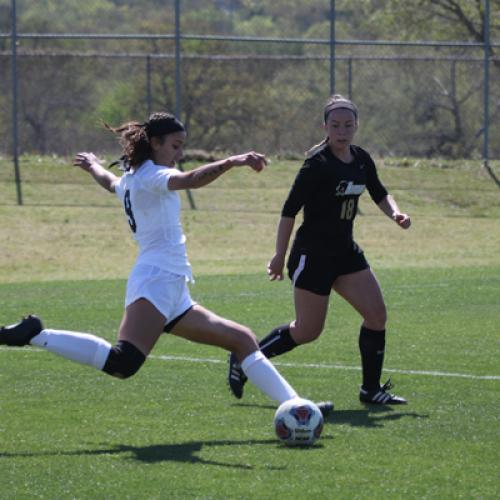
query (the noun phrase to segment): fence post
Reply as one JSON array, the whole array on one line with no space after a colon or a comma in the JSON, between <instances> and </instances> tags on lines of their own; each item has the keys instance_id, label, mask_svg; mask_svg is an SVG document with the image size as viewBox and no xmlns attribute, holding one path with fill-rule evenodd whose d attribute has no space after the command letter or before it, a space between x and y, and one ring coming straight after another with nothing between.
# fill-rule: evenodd
<instances>
[{"instance_id":1,"label":"fence post","mask_svg":"<svg viewBox=\"0 0 500 500\"><path fill-rule=\"evenodd\" d=\"M18 95L17 66L17 25L16 4L16 0L11 0L11 50L12 88L12 125L13 147L13 158L17 196L17 201L18 205L23 205L23 201L21 185L21 178L19 166L18 129L17 105Z\"/></svg>"},{"instance_id":2,"label":"fence post","mask_svg":"<svg viewBox=\"0 0 500 500\"><path fill-rule=\"evenodd\" d=\"M485 0L484 11L484 38L483 42L484 56L484 88L483 92L484 106L484 120L483 153L483 159L487 162L489 158L489 76L490 44L489 21L490 12L489 11L489 0Z\"/></svg>"},{"instance_id":3,"label":"fence post","mask_svg":"<svg viewBox=\"0 0 500 500\"><path fill-rule=\"evenodd\" d=\"M348 62L348 97L351 101L352 99L352 95L353 75L353 62L352 57L349 57Z\"/></svg>"},{"instance_id":4,"label":"fence post","mask_svg":"<svg viewBox=\"0 0 500 500\"><path fill-rule=\"evenodd\" d=\"M182 112L182 103L181 60L181 35L180 16L181 0L175 0L175 115L180 121ZM186 192L191 209L197 209L192 195L191 190L187 189ZM180 170L183 170L182 161L178 165Z\"/></svg>"},{"instance_id":5,"label":"fence post","mask_svg":"<svg viewBox=\"0 0 500 500\"><path fill-rule=\"evenodd\" d=\"M489 164L489 78L490 52L491 48L490 41L490 4L489 0L485 0L484 9L484 38L483 42L484 58L484 77L483 100L483 160L484 166L499 188L500 186L500 181L491 168Z\"/></svg>"},{"instance_id":6,"label":"fence post","mask_svg":"<svg viewBox=\"0 0 500 500\"><path fill-rule=\"evenodd\" d=\"M335 94L336 81L335 80L335 56L336 44L335 23L336 13L335 0L330 0L330 95Z\"/></svg>"},{"instance_id":7,"label":"fence post","mask_svg":"<svg viewBox=\"0 0 500 500\"><path fill-rule=\"evenodd\" d=\"M147 110L147 116L149 117L152 112L152 83L151 70L152 72L151 63L151 56L149 53L146 58L146 88Z\"/></svg>"},{"instance_id":8,"label":"fence post","mask_svg":"<svg viewBox=\"0 0 500 500\"><path fill-rule=\"evenodd\" d=\"M181 120L182 106L182 99L181 74L181 38L180 15L180 0L175 0L175 113L177 118Z\"/></svg>"}]
</instances>

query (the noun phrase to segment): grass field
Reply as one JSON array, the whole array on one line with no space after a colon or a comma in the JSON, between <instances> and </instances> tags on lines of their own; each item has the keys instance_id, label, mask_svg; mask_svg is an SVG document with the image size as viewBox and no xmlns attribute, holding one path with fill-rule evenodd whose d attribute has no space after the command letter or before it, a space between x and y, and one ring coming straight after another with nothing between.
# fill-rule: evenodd
<instances>
[{"instance_id":1,"label":"grass field","mask_svg":"<svg viewBox=\"0 0 500 500\"><path fill-rule=\"evenodd\" d=\"M399 230L364 200L356 232L382 284L390 315L385 375L393 378L398 393L408 398L409 406L382 409L364 407L356 400L360 378L357 336L359 317L339 298L333 298L324 335L316 342L276 359L277 366L303 396L317 400L331 398L337 409L327 421L322 438L310 449L289 449L277 443L271 426L275 405L249 385L241 402L231 398L225 384L226 356L222 351L164 336L141 371L131 380L120 381L36 349L0 349L0 498L198 498L215 499L238 498L436 498L491 499L500 497L499 352L500 334L500 193L477 164L410 162L398 169L395 160L380 165L380 175L405 211L411 212L415 224L409 232ZM0 161L0 246L0 322L10 323L27 312L36 311L50 327L92 332L114 341L121 313L126 274L136 254L116 200L92 186L85 177L67 167L68 161L26 159L22 165L25 184L25 206L17 207L7 161ZM198 210L183 214L189 250L197 281L191 292L205 306L252 327L260 337L293 315L290 283L268 283L263 270L274 246L274 232L281 204L297 164L275 161L263 175L235 170L206 189L194 192Z\"/></svg>"}]
</instances>

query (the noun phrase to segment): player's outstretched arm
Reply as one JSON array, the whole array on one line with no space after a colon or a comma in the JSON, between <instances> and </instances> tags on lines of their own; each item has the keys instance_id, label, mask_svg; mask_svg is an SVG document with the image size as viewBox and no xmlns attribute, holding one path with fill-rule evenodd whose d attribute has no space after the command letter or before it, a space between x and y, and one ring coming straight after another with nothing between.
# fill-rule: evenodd
<instances>
[{"instance_id":1,"label":"player's outstretched arm","mask_svg":"<svg viewBox=\"0 0 500 500\"><path fill-rule=\"evenodd\" d=\"M81 152L76 155L72 165L79 167L90 174L98 184L108 191L114 193L116 184L119 182L119 178L104 168L100 163L97 157L93 153Z\"/></svg>"},{"instance_id":2,"label":"player's outstretched arm","mask_svg":"<svg viewBox=\"0 0 500 500\"><path fill-rule=\"evenodd\" d=\"M194 189L202 187L212 182L233 167L248 166L258 173L267 165L267 161L264 155L252 151L242 154L228 157L228 158L204 165L187 172L177 172L169 177L169 181L168 186L170 190Z\"/></svg>"}]
</instances>

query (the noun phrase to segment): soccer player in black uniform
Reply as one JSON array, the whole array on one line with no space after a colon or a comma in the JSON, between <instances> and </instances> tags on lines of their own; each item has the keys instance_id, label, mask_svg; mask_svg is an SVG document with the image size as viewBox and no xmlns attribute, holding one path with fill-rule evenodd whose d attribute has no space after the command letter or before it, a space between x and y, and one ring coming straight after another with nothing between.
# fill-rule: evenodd
<instances>
[{"instance_id":1,"label":"soccer player in black uniform","mask_svg":"<svg viewBox=\"0 0 500 500\"><path fill-rule=\"evenodd\" d=\"M388 392L392 385L389 380L384 385L380 384L385 348L386 309L380 286L361 249L353 239L353 222L357 212L358 200L365 188L381 210L403 229L410 228L410 216L402 213L379 179L374 162L368 153L351 143L358 128L358 111L353 102L339 95L334 95L328 101L324 110L325 139L309 151L306 159L296 178L283 207L277 233L276 252L268 265L270 280L282 280L285 257L297 214L303 208L303 222L296 233L287 264L289 276L293 283L296 318L290 323L277 327L259 343L261 351L269 358L283 354L298 346L316 340L323 330L332 289L347 301L363 318L359 338L362 367L362 383L359 396L361 402L372 404L405 404L407 400ZM228 379L231 390L236 398L241 398L246 378L240 368L235 356L231 354Z\"/></svg>"}]
</instances>

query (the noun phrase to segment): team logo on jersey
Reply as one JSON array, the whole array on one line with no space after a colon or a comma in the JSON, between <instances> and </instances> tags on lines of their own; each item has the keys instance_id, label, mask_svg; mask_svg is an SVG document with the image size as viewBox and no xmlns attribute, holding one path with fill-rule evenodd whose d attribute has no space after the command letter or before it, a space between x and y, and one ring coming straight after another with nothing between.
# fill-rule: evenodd
<instances>
[{"instance_id":1,"label":"team logo on jersey","mask_svg":"<svg viewBox=\"0 0 500 500\"><path fill-rule=\"evenodd\" d=\"M365 184L355 184L351 181L341 180L336 188L335 195L336 196L358 195L362 193L365 188Z\"/></svg>"}]
</instances>

